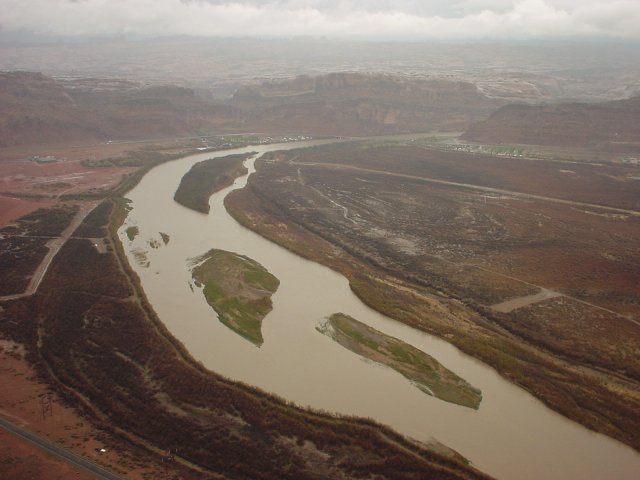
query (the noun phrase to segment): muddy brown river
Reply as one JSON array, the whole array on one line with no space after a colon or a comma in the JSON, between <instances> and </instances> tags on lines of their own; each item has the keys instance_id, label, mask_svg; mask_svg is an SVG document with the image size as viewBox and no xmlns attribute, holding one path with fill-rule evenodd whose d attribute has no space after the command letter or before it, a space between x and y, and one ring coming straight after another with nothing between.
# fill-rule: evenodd
<instances>
[{"instance_id":1,"label":"muddy brown river","mask_svg":"<svg viewBox=\"0 0 640 480\"><path fill-rule=\"evenodd\" d=\"M314 144L307 142L254 147L194 155L164 164L151 170L128 196L132 208L119 234L131 264L140 277L145 292L160 318L175 337L181 341L193 356L208 368L230 378L254 385L301 405L338 413L370 417L416 439L424 441L435 439L458 451L480 469L500 479L599 479L636 480L640 474L640 454L620 442L590 431L550 410L529 394L500 377L495 371L443 341L392 320L368 308L351 291L345 278L329 269L299 257L237 224L223 208L223 198L232 190L246 185L247 176L237 180L233 186L212 196L210 214L206 215L189 210L174 202L173 195L183 175L195 163L204 159L236 153L255 151L262 153ZM280 279L280 287L273 297L273 310L263 321L264 344L258 348L221 324L200 290L193 285L188 260L213 248L229 250L251 257ZM364 360L317 331L315 326L335 312L343 312L376 329L419 348L482 391L482 401L478 411L439 400L424 393L394 370ZM131 241L125 232L129 226L138 226L139 234ZM170 236L166 245L159 232ZM253 160L246 164L253 172Z\"/></svg>"}]
</instances>

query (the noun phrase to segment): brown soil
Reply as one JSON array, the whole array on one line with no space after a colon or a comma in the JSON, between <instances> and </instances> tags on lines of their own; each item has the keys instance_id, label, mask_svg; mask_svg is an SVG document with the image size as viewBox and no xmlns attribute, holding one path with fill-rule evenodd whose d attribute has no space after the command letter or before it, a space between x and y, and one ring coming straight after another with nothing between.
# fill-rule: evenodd
<instances>
[{"instance_id":1,"label":"brown soil","mask_svg":"<svg viewBox=\"0 0 640 480\"><path fill-rule=\"evenodd\" d=\"M484 186L500 184L500 188L517 192L523 184L528 192L545 197L559 191L566 201L595 199L588 186L592 184L608 193L608 205L622 205L638 196L638 186L616 189L598 169L586 165L579 180L567 180L565 184L547 182L549 163L513 161L466 155L449 155L413 147L373 148L355 144L273 154L280 161L258 162L258 170L245 189L227 196L226 205L236 219L270 239L302 255L332 267L347 276L355 293L372 307L396 319L441 336L468 353L478 357L567 416L640 449L640 389L638 371L639 363L633 347L640 342L640 268L640 258L635 239L640 237L640 217L634 213L622 214L599 208L528 197L487 193ZM535 293L544 287L562 293L563 297L504 314L491 311L490 306L508 299ZM458 175L475 176L476 189L429 181L426 177L474 183L475 178L462 179ZM474 174L462 169L465 159ZM518 166L528 167L518 176Z\"/></svg>"},{"instance_id":2,"label":"brown soil","mask_svg":"<svg viewBox=\"0 0 640 480\"><path fill-rule=\"evenodd\" d=\"M142 167L148 169L155 162L180 154L189 152L202 145L199 138L170 139L109 143L89 143L77 145L41 145L0 148L0 228L35 210L53 205L66 195L77 196L100 197L109 194L110 190L119 185L125 177L130 177ZM109 161L109 159L130 159L135 166L109 166L91 167L83 163ZM38 163L30 159L36 156L42 157L51 156L58 160L53 163Z\"/></svg>"},{"instance_id":3,"label":"brown soil","mask_svg":"<svg viewBox=\"0 0 640 480\"><path fill-rule=\"evenodd\" d=\"M640 380L640 366L637 361L637 351L640 340L638 333L640 326L620 317L570 298L562 297L540 302L523 308L501 321L505 328L511 330L535 343L540 344L559 355L574 359L578 363L589 364L603 368L636 381Z\"/></svg>"},{"instance_id":4,"label":"brown soil","mask_svg":"<svg viewBox=\"0 0 640 480\"><path fill-rule=\"evenodd\" d=\"M63 160L55 163L39 164L30 160L8 162L0 162L0 191L7 192L17 195L55 197L65 194L74 194L91 191L106 191L120 183L124 175L134 170L130 167L108 168L89 168L82 165L79 160Z\"/></svg>"},{"instance_id":5,"label":"brown soil","mask_svg":"<svg viewBox=\"0 0 640 480\"><path fill-rule=\"evenodd\" d=\"M360 168L388 174L404 175L409 181L413 175L416 179L424 178L497 189L552 198L640 210L640 181L631 178L638 175L638 166L579 162L568 164L561 160L530 160L523 158L508 158L483 154L473 154L454 152L444 152L416 146L396 145L365 148L347 144L337 144L330 147L310 150L301 158L294 160L301 163L323 165L325 169L332 165L338 168ZM487 198L481 197L481 201L491 201L491 196L488 191ZM562 173L568 168L574 173L570 175Z\"/></svg>"},{"instance_id":6,"label":"brown soil","mask_svg":"<svg viewBox=\"0 0 640 480\"><path fill-rule=\"evenodd\" d=\"M53 156L57 158L64 158L70 161L79 161L87 159L95 159L124 156L127 152L143 148L150 148L157 147L164 150L184 147L184 142L171 137L171 139L161 139L113 142L69 142L20 146L0 148L0 162L9 161L21 161L36 156Z\"/></svg>"},{"instance_id":7,"label":"brown soil","mask_svg":"<svg viewBox=\"0 0 640 480\"><path fill-rule=\"evenodd\" d=\"M94 427L89 419L81 415L50 389L48 385L38 380L38 376L25 357L25 350L20 344L0 339L0 416L92 461L100 464L133 480L147 480L160 477L164 471L156 458L148 458L143 451L136 450L122 440ZM95 478L82 470L54 457L0 429L0 443L3 447L0 451L0 475L6 470L7 475L2 478L71 478ZM43 418L40 396L47 393L53 394L52 416L47 415ZM106 448L106 453L97 453L96 448Z\"/></svg>"},{"instance_id":8,"label":"brown soil","mask_svg":"<svg viewBox=\"0 0 640 480\"><path fill-rule=\"evenodd\" d=\"M2 195L0 195L0 228L5 226L21 217L41 208L46 208L51 206L55 202L52 200L31 200L22 198L18 198Z\"/></svg>"},{"instance_id":9,"label":"brown soil","mask_svg":"<svg viewBox=\"0 0 640 480\"><path fill-rule=\"evenodd\" d=\"M0 451L0 474L3 478L12 479L53 480L66 480L72 478L80 480L91 480L96 477L80 469L49 455L38 448L16 437L0 428L0 443L2 447Z\"/></svg>"}]
</instances>

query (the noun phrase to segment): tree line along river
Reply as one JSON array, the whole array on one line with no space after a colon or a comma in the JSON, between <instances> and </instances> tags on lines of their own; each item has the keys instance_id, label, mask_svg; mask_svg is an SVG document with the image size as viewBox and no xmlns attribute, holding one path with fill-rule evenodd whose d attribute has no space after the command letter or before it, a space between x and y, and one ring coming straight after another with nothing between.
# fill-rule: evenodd
<instances>
[{"instance_id":1,"label":"tree line along river","mask_svg":"<svg viewBox=\"0 0 640 480\"><path fill-rule=\"evenodd\" d=\"M276 394L299 405L332 412L372 418L422 442L434 439L461 453L481 470L500 479L636 479L640 470L640 454L621 443L591 431L555 413L525 391L509 383L490 368L439 339L388 318L366 307L351 291L346 279L332 270L299 257L239 225L225 210L222 200L231 190L245 186L248 176L237 179L234 185L211 196L209 215L194 212L174 202L173 195L183 175L198 161L237 153L257 151L256 158L266 152L315 145L321 141L254 146L241 149L192 155L153 168L129 194L131 210L119 233L131 265L140 277L147 297L170 332L184 344L194 358L213 371ZM273 298L273 309L264 319L262 329L264 344L259 348L221 324L191 277L190 261L213 248L236 252L257 261L281 281ZM320 333L316 327L337 311L348 315L373 328L422 350L483 393L478 410L447 402L426 394L393 369L366 360ZM140 233L130 240L125 231L135 225ZM255 157L246 162L251 174ZM163 243L161 233L171 240Z\"/></svg>"}]
</instances>

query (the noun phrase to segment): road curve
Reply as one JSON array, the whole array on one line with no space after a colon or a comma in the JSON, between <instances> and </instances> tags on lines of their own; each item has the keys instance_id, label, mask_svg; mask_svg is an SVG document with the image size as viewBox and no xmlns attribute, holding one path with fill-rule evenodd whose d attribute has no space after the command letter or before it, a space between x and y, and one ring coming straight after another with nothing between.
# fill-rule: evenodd
<instances>
[{"instance_id":1,"label":"road curve","mask_svg":"<svg viewBox=\"0 0 640 480\"><path fill-rule=\"evenodd\" d=\"M13 434L37 446L43 450L74 465L83 469L94 475L96 478L106 480L124 480L124 478L117 475L85 458L75 454L44 439L20 427L0 418L0 427Z\"/></svg>"}]
</instances>

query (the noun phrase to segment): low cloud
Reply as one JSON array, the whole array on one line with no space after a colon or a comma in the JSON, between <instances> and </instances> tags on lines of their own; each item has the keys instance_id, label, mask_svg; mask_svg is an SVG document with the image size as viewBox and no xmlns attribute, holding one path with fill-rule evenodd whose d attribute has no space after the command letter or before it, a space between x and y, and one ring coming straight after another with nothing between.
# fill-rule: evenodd
<instances>
[{"instance_id":1,"label":"low cloud","mask_svg":"<svg viewBox=\"0 0 640 480\"><path fill-rule=\"evenodd\" d=\"M0 4L0 16L4 31L25 31L48 35L124 35L265 36L292 36L305 35L347 38L413 39L417 40L478 39L608 38L640 40L640 2L633 0L596 1L592 0L459 0L455 1L383 0L237 0L233 1L217 0L3 0Z\"/></svg>"}]
</instances>

